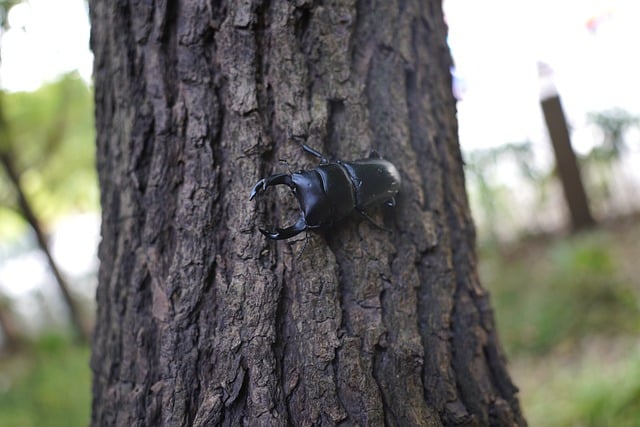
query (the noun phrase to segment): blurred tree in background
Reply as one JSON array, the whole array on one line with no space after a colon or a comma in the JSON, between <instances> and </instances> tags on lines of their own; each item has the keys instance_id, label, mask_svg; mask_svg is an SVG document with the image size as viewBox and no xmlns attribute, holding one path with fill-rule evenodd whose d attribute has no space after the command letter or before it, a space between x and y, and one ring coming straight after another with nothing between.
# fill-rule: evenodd
<instances>
[{"instance_id":1,"label":"blurred tree in background","mask_svg":"<svg viewBox=\"0 0 640 427\"><path fill-rule=\"evenodd\" d=\"M592 126L598 142L583 159L583 166L588 177L592 199L597 210L610 216L618 214L622 211L635 211L633 204L628 204L629 200L637 200L639 195L637 187L627 184L631 181L620 165L633 148L640 149L640 140L631 136L632 131L640 131L640 118L620 108L589 113L587 120Z\"/></svg>"},{"instance_id":2,"label":"blurred tree in background","mask_svg":"<svg viewBox=\"0 0 640 427\"><path fill-rule=\"evenodd\" d=\"M0 0L0 28L4 30L7 26L7 21L8 11L15 5L22 2L22 0Z\"/></svg>"},{"instance_id":3,"label":"blurred tree in background","mask_svg":"<svg viewBox=\"0 0 640 427\"><path fill-rule=\"evenodd\" d=\"M466 168L468 185L471 189L470 196L476 203L477 208L474 212L475 219L489 240L498 241L505 236L505 217L511 217L510 221L518 221L517 215L512 208L515 202L513 193L500 175L505 163L512 165L514 174L521 179L523 183L533 189L534 196L533 203L541 205L547 201L550 180L553 174L540 168L535 163L535 154L530 141L509 143L491 148L474 150L466 154ZM534 224L538 224L539 220L535 217L529 220ZM514 232L507 230L506 234Z\"/></svg>"},{"instance_id":4,"label":"blurred tree in background","mask_svg":"<svg viewBox=\"0 0 640 427\"><path fill-rule=\"evenodd\" d=\"M50 252L50 235L58 221L74 213L99 210L94 161L93 99L91 88L73 72L32 92L0 92L0 268L9 265L11 259L17 259L39 248L44 254L55 281L47 281L47 285L57 282L69 308L75 337L81 341L86 340L93 314L71 291L64 276ZM2 338L0 356L0 426L57 426L86 425L89 416L90 376L87 364L89 347L71 345L65 330L52 329L57 322L47 322L47 333L28 340L24 339L33 319L20 319L14 306L24 307L27 301L39 319L53 320L52 301L37 289L19 297L0 294L0 334ZM0 2L0 33L7 27L7 11L20 1L4 1ZM17 277L25 283L32 272L25 271ZM22 283L0 283L5 291Z\"/></svg>"},{"instance_id":5,"label":"blurred tree in background","mask_svg":"<svg viewBox=\"0 0 640 427\"><path fill-rule=\"evenodd\" d=\"M88 336L88 322L83 319L64 276L52 255L49 247L47 230L54 220L72 212L98 209L94 159L92 109L92 95L86 84L76 75L72 73L34 92L2 93L0 100L0 163L2 167L0 199L0 232L5 236L20 232L23 224L28 225L35 236L38 245L45 255L50 269L55 277L69 312L72 325L78 338L85 341Z\"/></svg>"},{"instance_id":6,"label":"blurred tree in background","mask_svg":"<svg viewBox=\"0 0 640 427\"><path fill-rule=\"evenodd\" d=\"M468 186L474 214L481 238L488 242L513 241L523 237L541 234L563 234L566 211L558 194L560 188L553 165L539 161L543 157L532 141L501 143L495 147L470 150L465 155ZM628 155L640 148L636 132L640 131L640 118L622 109L613 109L589 113L587 120L594 135L594 146L585 154L577 156L591 207L598 218L610 222L618 218L636 214L640 206L637 180L629 172Z\"/></svg>"},{"instance_id":7,"label":"blurred tree in background","mask_svg":"<svg viewBox=\"0 0 640 427\"><path fill-rule=\"evenodd\" d=\"M45 224L49 224L63 216L74 212L98 209L98 194L95 167L95 158L92 92L85 82L73 72L62 77L59 81L45 85L35 92L2 93L4 120L10 134L8 138L3 138L3 152L8 153L20 178L21 186L41 221ZM19 210L17 189L12 186L4 170L0 195L0 233L6 237L20 231L18 222L24 226Z\"/></svg>"}]
</instances>

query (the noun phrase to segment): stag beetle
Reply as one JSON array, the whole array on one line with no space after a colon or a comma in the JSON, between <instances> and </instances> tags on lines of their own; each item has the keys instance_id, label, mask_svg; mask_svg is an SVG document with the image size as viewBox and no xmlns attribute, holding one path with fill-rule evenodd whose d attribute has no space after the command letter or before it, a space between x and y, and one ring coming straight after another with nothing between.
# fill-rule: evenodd
<instances>
[{"instance_id":1,"label":"stag beetle","mask_svg":"<svg viewBox=\"0 0 640 427\"><path fill-rule=\"evenodd\" d=\"M273 231L259 230L268 238L278 240L287 239L309 229L328 228L338 221L346 217L355 211L378 227L363 209L374 205L384 203L390 206L396 206L394 197L399 192L401 181L400 175L396 167L390 162L381 158L374 151L369 158L349 162L337 161L329 162L322 154L305 144L301 144L304 151L320 159L321 163L314 169L297 171L290 174L276 174L262 179L255 184L250 195L250 200L270 186L283 184L291 188L300 205L301 214L296 223L285 228L277 228Z\"/></svg>"}]
</instances>

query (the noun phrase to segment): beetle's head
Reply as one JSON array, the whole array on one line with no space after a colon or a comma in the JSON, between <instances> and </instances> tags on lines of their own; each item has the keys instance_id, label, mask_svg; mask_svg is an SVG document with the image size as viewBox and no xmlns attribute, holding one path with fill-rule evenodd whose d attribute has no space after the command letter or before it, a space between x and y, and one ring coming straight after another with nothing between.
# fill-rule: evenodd
<instances>
[{"instance_id":1,"label":"beetle's head","mask_svg":"<svg viewBox=\"0 0 640 427\"><path fill-rule=\"evenodd\" d=\"M276 174L258 181L253 188L250 196L250 200L253 200L255 196L264 191L270 186L281 185L286 185L292 189L296 196L301 192L297 190L296 185L293 181L291 176L286 174ZM268 231L264 229L259 229L262 234L271 239L278 240L282 240L290 238L308 229L307 223L305 217L303 210L297 221L293 225L283 228L276 227L274 231ZM299 202L301 198L297 197Z\"/></svg>"}]
</instances>

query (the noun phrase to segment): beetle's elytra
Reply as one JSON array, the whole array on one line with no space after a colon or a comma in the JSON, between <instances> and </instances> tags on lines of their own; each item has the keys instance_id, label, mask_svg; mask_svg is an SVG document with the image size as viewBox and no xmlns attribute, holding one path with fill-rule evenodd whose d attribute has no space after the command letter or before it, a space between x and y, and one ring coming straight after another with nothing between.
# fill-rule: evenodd
<instances>
[{"instance_id":1,"label":"beetle's elytra","mask_svg":"<svg viewBox=\"0 0 640 427\"><path fill-rule=\"evenodd\" d=\"M255 184L250 195L250 200L270 186L283 184L291 188L300 205L301 215L295 224L284 228L276 228L275 231L259 230L268 238L278 240L287 239L309 229L328 228L336 222L346 217L355 211L373 223L364 208L384 203L391 206L395 205L395 197L400 190L401 180L398 170L392 163L381 158L374 152L369 158L346 162L341 161L329 162L322 154L303 143L302 148L307 152L321 159L321 164L313 169L286 174L276 174L262 179Z\"/></svg>"}]
</instances>

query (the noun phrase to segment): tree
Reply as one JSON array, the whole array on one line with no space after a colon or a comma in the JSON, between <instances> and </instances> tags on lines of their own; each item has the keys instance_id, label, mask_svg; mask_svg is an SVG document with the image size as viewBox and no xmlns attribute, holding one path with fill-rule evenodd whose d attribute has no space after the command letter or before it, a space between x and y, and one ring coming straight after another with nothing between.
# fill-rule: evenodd
<instances>
[{"instance_id":1,"label":"tree","mask_svg":"<svg viewBox=\"0 0 640 427\"><path fill-rule=\"evenodd\" d=\"M64 205L72 191L59 191L63 187L77 188L72 185L79 181L78 177L86 178L86 168L79 167L86 159L81 150L77 150L78 144L68 144L69 140L75 139L65 131L68 119L80 122L76 108L73 112L70 104L81 104L83 99L89 100L90 98L72 96L78 94L77 80L71 75L66 75L58 83L47 85L34 93L12 94L7 95L0 90L0 181L4 191L0 191L0 219L6 219L6 210L16 214L29 225L35 236L39 248L45 256L50 270L54 277L69 315L70 324L76 339L80 342L85 342L90 335L67 283L49 248L48 237L40 214L35 207L31 196L23 183L23 175L30 172L44 183L38 186L41 198L43 193L55 193L55 197L50 198L47 205ZM0 40L8 25L7 18L10 9L22 0L0 0ZM72 148L80 162L69 161L69 156L64 156L64 149L59 148L63 139L67 139L66 147ZM11 98L17 113L5 110L5 98ZM56 164L64 163L64 172L60 174L61 168L56 168ZM50 109L52 99L57 105ZM75 170L75 174L68 174L69 169Z\"/></svg>"},{"instance_id":2,"label":"tree","mask_svg":"<svg viewBox=\"0 0 640 427\"><path fill-rule=\"evenodd\" d=\"M36 92L7 94L0 92L0 185L0 221L17 216L29 226L55 280L69 315L70 325L76 339L83 343L90 336L89 329L85 324L79 305L75 299L68 282L54 258L49 247L49 237L46 229L47 219L51 221L52 213L67 212L86 204L79 200L78 193L84 193L77 188L95 187L95 172L88 166L86 150L92 134L76 123L91 123L86 114L87 107L91 105L89 93L85 84L71 74L64 77L56 83L45 85ZM31 186L24 184L31 177ZM48 211L48 219L42 211Z\"/></svg>"},{"instance_id":3,"label":"tree","mask_svg":"<svg viewBox=\"0 0 640 427\"><path fill-rule=\"evenodd\" d=\"M572 147L568 128L559 95L555 94L541 100L541 104L552 145L556 162L556 169L563 189L563 193L570 216L572 232L591 228L596 224L592 216L588 198L586 193L580 172L577 159Z\"/></svg>"},{"instance_id":4,"label":"tree","mask_svg":"<svg viewBox=\"0 0 640 427\"><path fill-rule=\"evenodd\" d=\"M441 7L438 1L379 1L366 6L353 0L330 2L172 2L160 3L96 0L90 4L95 70L97 157L103 215L96 329L91 363L94 374L92 425L387 425L524 424L514 387L507 373L487 295L478 281L473 228L466 197L449 70L451 65ZM294 198L273 190L255 203L247 199L257 179L283 169L280 158L297 167L316 165L291 137L303 138L309 145L336 159L363 157L372 147L402 170L402 194L393 213L372 212L391 232L353 218L322 234L309 233L307 246L301 241L272 242L257 233L260 225L285 223L295 212Z\"/></svg>"},{"instance_id":5,"label":"tree","mask_svg":"<svg viewBox=\"0 0 640 427\"><path fill-rule=\"evenodd\" d=\"M13 319L9 302L5 295L0 294L0 335L2 344L0 347L0 356L4 352L12 352L19 348L23 341L23 337Z\"/></svg>"}]
</instances>

